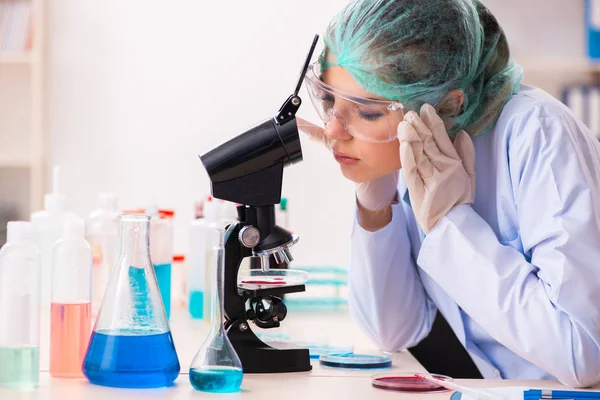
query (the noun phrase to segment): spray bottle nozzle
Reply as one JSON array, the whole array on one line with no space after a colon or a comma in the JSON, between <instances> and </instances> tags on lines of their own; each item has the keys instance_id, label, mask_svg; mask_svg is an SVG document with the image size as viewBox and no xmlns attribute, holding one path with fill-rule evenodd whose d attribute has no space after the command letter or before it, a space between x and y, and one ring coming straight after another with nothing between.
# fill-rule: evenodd
<instances>
[{"instance_id":1,"label":"spray bottle nozzle","mask_svg":"<svg viewBox=\"0 0 600 400\"><path fill-rule=\"evenodd\" d=\"M53 169L53 176L52 193L46 194L44 198L44 206L47 211L53 213L59 213L65 211L66 207L66 195L59 192L59 179L60 167L56 166Z\"/></svg>"},{"instance_id":2,"label":"spray bottle nozzle","mask_svg":"<svg viewBox=\"0 0 600 400\"><path fill-rule=\"evenodd\" d=\"M53 194L58 194L59 192L59 179L60 167L58 166L54 166L53 171Z\"/></svg>"}]
</instances>

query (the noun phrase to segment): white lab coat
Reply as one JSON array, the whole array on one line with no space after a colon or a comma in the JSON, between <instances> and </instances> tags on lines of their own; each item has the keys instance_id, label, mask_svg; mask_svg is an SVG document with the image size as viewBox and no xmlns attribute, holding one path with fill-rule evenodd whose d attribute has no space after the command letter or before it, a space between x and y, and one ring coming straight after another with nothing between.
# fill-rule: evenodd
<instances>
[{"instance_id":1,"label":"white lab coat","mask_svg":"<svg viewBox=\"0 0 600 400\"><path fill-rule=\"evenodd\" d=\"M394 351L416 345L429 334L437 309L441 312L471 356L485 378L536 379L556 379L569 386L587 386L600 381L600 144L593 135L564 105L541 90L524 85L506 105L494 128L489 134L474 138L477 177L475 204L456 206L425 236L419 228L412 211L405 182L401 173L398 189L401 201L393 207L393 221L377 232L367 232L355 221L351 236L351 265L349 275L349 302L351 314L368 335L384 350Z\"/></svg>"}]
</instances>

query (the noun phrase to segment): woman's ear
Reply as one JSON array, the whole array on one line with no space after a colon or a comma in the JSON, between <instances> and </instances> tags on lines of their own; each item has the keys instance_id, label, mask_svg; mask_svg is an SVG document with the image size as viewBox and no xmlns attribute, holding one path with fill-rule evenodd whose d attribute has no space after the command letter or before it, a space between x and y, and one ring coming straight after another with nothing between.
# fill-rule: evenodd
<instances>
[{"instance_id":1,"label":"woman's ear","mask_svg":"<svg viewBox=\"0 0 600 400\"><path fill-rule=\"evenodd\" d=\"M442 99L435 107L437 113L442 119L447 118L453 118L459 115L461 109L464 102L464 92L458 89L454 89L447 93Z\"/></svg>"}]
</instances>

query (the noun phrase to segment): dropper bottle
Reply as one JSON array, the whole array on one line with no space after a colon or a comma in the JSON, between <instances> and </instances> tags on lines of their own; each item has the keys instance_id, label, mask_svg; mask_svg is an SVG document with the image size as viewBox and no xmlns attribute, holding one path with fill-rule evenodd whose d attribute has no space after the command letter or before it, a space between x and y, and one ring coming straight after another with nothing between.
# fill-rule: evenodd
<instances>
[{"instance_id":1,"label":"dropper bottle","mask_svg":"<svg viewBox=\"0 0 600 400\"><path fill-rule=\"evenodd\" d=\"M7 243L0 250L0 387L11 388L33 388L38 386L39 378L40 309L40 274L39 253L32 240L30 222L15 221L7 223Z\"/></svg>"},{"instance_id":2,"label":"dropper bottle","mask_svg":"<svg viewBox=\"0 0 600 400\"><path fill-rule=\"evenodd\" d=\"M64 224L66 219L80 219L74 213L67 211L67 196L60 192L59 180L60 168L55 166L53 172L53 188L52 193L45 194L44 201L44 210L34 212L31 216L31 220L33 235L33 239L40 252L41 268L41 302L43 310L48 310L50 305L51 268L52 264L52 251L55 244L61 237Z\"/></svg>"}]
</instances>

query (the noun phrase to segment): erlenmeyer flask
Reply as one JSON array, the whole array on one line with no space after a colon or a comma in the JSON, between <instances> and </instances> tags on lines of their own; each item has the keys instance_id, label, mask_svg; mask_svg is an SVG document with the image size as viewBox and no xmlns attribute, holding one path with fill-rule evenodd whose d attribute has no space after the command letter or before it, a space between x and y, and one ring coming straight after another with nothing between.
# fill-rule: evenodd
<instances>
[{"instance_id":1,"label":"erlenmeyer flask","mask_svg":"<svg viewBox=\"0 0 600 400\"><path fill-rule=\"evenodd\" d=\"M197 353L191 365L189 376L192 386L199 391L225 393L239 391L243 376L242 364L225 331L223 318L224 302L223 296L224 290L224 238L231 231L217 230L219 236L218 245L215 249L217 254L216 261L216 281L212 304L211 330L203 345Z\"/></svg>"},{"instance_id":2,"label":"erlenmeyer flask","mask_svg":"<svg viewBox=\"0 0 600 400\"><path fill-rule=\"evenodd\" d=\"M144 388L170 386L178 376L180 367L149 252L149 229L150 217L145 215L121 215L119 219L119 232L120 250L118 259L111 273L88 347L83 366L84 374L92 383L107 386L130 388Z\"/></svg>"}]
</instances>

